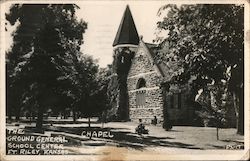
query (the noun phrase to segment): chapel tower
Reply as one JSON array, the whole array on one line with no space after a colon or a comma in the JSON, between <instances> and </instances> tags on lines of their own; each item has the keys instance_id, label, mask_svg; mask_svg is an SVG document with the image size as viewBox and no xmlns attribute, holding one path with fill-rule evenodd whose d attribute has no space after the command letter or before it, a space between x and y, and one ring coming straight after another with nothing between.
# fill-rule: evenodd
<instances>
[{"instance_id":1,"label":"chapel tower","mask_svg":"<svg viewBox=\"0 0 250 161\"><path fill-rule=\"evenodd\" d=\"M127 85L127 78L128 74L131 64L132 58L133 60L134 55L139 43L139 38L133 18L130 10L128 5L127 5L121 21L117 32L113 43L113 67L113 82L116 82L117 86L116 90L117 96L115 105L117 109L117 114L118 120L128 121L129 117L128 96Z\"/></svg>"}]
</instances>

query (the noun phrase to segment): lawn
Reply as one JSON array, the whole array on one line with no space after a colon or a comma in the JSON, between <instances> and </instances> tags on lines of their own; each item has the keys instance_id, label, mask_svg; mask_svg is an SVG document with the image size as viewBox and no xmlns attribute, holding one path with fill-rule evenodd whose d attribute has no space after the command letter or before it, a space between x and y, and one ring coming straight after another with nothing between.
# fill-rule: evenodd
<instances>
[{"instance_id":1,"label":"lawn","mask_svg":"<svg viewBox=\"0 0 250 161\"><path fill-rule=\"evenodd\" d=\"M92 121L91 128L88 128L88 123L81 119L78 123L74 124L71 122L54 120L53 122L44 124L44 135L53 136L65 136L69 142L64 145L64 149L68 149L69 154L82 154L89 155L87 154L96 155L109 154L114 152L113 148L128 151L134 153L138 153L143 152L171 154L186 153L202 153L208 150L226 150L226 148L243 148L244 142L243 136L236 134L236 129L231 128L227 129L220 129L219 132L220 140L216 140L216 129L211 127L201 127L179 126L174 126L171 131L166 131L159 126L150 125L146 125L146 128L149 129L149 134L139 135L135 133L135 128L138 124L131 122L113 122L105 123L104 125L95 121ZM25 122L7 124L7 128L25 128L26 134L35 134L34 123L29 123ZM114 137L94 137L90 138L83 135L83 131L96 131L109 132ZM230 150L228 151L232 152L234 151Z\"/></svg>"}]
</instances>

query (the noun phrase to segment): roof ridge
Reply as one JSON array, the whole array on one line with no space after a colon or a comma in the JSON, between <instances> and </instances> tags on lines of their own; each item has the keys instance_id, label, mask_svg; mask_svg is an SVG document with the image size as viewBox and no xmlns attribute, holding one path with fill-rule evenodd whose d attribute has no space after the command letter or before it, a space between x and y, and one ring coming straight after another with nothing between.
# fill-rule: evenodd
<instances>
[{"instance_id":1,"label":"roof ridge","mask_svg":"<svg viewBox=\"0 0 250 161\"><path fill-rule=\"evenodd\" d=\"M140 40L140 44L141 42L142 44L148 51L148 53L149 53L152 60L154 64L157 68L162 77L164 77L164 73L161 68L158 62L157 64L154 58L155 55L152 51L143 40Z\"/></svg>"}]
</instances>

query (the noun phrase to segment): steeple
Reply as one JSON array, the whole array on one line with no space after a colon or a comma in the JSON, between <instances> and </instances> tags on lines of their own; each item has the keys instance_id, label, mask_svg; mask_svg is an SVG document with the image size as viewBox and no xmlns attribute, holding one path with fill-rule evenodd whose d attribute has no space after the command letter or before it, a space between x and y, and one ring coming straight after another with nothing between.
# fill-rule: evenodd
<instances>
[{"instance_id":1,"label":"steeple","mask_svg":"<svg viewBox=\"0 0 250 161\"><path fill-rule=\"evenodd\" d=\"M130 10L128 4L124 13L118 30L114 41L113 43L113 47L114 46L122 44L127 44L138 45L139 41L139 38L134 21Z\"/></svg>"}]
</instances>

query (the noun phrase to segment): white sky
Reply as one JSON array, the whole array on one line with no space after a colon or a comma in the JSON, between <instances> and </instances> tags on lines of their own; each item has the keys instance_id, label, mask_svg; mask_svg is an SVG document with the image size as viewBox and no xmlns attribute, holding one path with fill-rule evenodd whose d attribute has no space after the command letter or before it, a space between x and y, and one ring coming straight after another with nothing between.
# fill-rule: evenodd
<instances>
[{"instance_id":1,"label":"white sky","mask_svg":"<svg viewBox=\"0 0 250 161\"><path fill-rule=\"evenodd\" d=\"M97 5L93 3L94 4L82 5L78 5L81 7L81 11L77 12L77 16L83 19L88 22L88 28L85 35L85 42L82 48L84 53L87 53L93 55L93 57L99 59L99 63L101 67L103 67L112 62L112 52L113 50L112 45L126 6L128 4L135 22L136 27L139 35L143 35L143 39L144 41L152 43L152 41L155 37L154 33L156 28L157 17L157 13L158 9L162 6L162 2L149 2L145 3L139 2L124 2L119 2L105 3L101 3Z\"/></svg>"},{"instance_id":2,"label":"white sky","mask_svg":"<svg viewBox=\"0 0 250 161\"><path fill-rule=\"evenodd\" d=\"M138 34L143 36L143 41L151 43L155 36L156 23L158 19L157 14L158 9L165 3L162 1L149 1L145 2L139 1L85 1L82 2L76 3L80 8L76 13L77 17L82 19L88 23L88 28L84 35L84 43L81 47L82 52L94 56L92 57L98 60L100 67L104 67L108 64L112 63L113 57L112 58L113 50L112 45L126 6L128 4L132 13L138 33ZM6 34L6 49L9 49L11 42L10 32L14 29L10 29ZM6 9L7 11L10 5L6 5Z\"/></svg>"}]
</instances>

